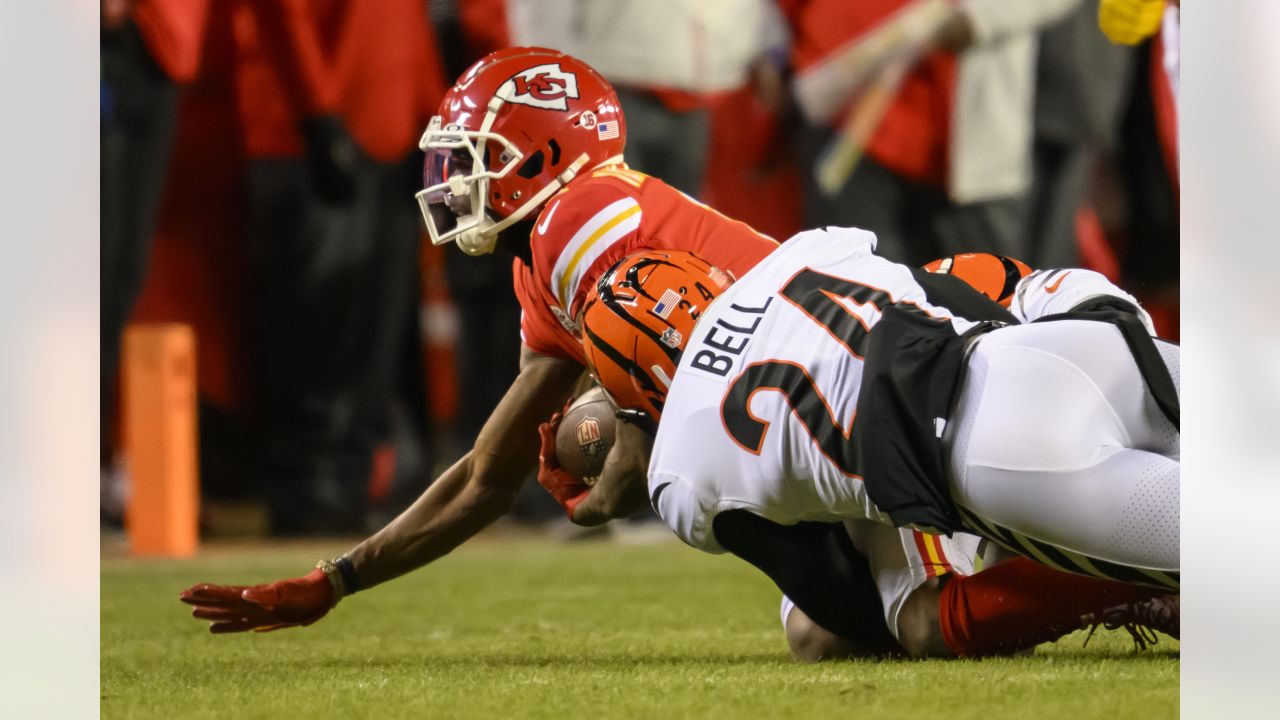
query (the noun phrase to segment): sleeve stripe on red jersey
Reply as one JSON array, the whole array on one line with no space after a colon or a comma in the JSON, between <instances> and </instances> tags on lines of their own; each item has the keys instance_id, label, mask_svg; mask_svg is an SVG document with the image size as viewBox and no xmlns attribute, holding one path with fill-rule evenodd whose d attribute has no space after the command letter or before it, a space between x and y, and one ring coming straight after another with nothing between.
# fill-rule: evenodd
<instances>
[{"instance_id":1,"label":"sleeve stripe on red jersey","mask_svg":"<svg viewBox=\"0 0 1280 720\"><path fill-rule=\"evenodd\" d=\"M551 274L551 291L563 310L568 311L570 300L575 297L583 274L591 265L598 258L615 243L638 228L641 220L641 207L634 198L626 197L609 205L595 215L578 229L557 258Z\"/></svg>"}]
</instances>

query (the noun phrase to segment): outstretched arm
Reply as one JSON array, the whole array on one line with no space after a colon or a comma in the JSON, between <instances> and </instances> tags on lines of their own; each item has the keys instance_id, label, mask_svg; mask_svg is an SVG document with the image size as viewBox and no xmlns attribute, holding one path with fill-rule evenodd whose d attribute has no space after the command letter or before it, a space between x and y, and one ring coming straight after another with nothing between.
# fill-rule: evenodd
<instances>
[{"instance_id":1,"label":"outstretched arm","mask_svg":"<svg viewBox=\"0 0 1280 720\"><path fill-rule=\"evenodd\" d=\"M417 501L387 526L348 553L360 589L390 580L443 556L508 512L521 483L534 467L538 456L538 424L562 405L582 371L581 366L568 361L534 354L526 349L522 353L520 373L482 429L472 450L432 484Z\"/></svg>"},{"instance_id":2,"label":"outstretched arm","mask_svg":"<svg viewBox=\"0 0 1280 720\"><path fill-rule=\"evenodd\" d=\"M392 579L440 558L507 512L521 483L535 464L538 451L538 423L562 405L583 369L574 362L534 354L526 349L522 354L520 373L481 431L472 450L437 479L418 500L392 522L339 559L338 564L300 578L251 587L203 584L187 589L180 598L195 607L193 616L214 621L213 632L274 629L278 627L310 624L324 615L342 596Z\"/></svg>"}]
</instances>

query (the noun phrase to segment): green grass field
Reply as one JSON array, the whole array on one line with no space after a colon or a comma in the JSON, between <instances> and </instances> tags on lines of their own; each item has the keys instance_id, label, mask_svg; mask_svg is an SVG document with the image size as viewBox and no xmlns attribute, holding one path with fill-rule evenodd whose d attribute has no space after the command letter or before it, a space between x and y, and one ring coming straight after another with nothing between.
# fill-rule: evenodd
<instances>
[{"instance_id":1,"label":"green grass field","mask_svg":"<svg viewBox=\"0 0 1280 720\"><path fill-rule=\"evenodd\" d=\"M1083 632L1038 649L1034 657L978 661L854 661L805 666L790 661L778 619L778 593L762 575L740 561L698 553L674 541L645 547L605 542L562 544L537 536L483 537L423 571L343 601L328 617L310 628L212 637L176 598L180 590L197 581L258 582L306 572L316 559L346 550L349 544L212 548L193 561L157 561L105 556L102 561L101 710L106 718L463 718L638 718L642 717L807 718L1166 718L1178 716L1179 644L1164 636L1156 647L1136 654L1124 632L1101 632L1082 648Z\"/></svg>"}]
</instances>

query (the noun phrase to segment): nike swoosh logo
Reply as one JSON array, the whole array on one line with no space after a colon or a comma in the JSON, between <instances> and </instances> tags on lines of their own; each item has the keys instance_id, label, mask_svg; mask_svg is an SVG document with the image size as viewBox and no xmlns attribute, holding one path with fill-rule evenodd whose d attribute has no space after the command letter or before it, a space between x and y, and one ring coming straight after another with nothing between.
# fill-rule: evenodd
<instances>
[{"instance_id":1,"label":"nike swoosh logo","mask_svg":"<svg viewBox=\"0 0 1280 720\"><path fill-rule=\"evenodd\" d=\"M653 492L651 496L651 505L655 512L657 512L658 502L660 496L665 489L671 484L669 481L658 486Z\"/></svg>"},{"instance_id":2,"label":"nike swoosh logo","mask_svg":"<svg viewBox=\"0 0 1280 720\"><path fill-rule=\"evenodd\" d=\"M537 225L536 229L539 235L543 235L545 234L553 215L558 209L559 204L557 201L548 211L542 222Z\"/></svg>"},{"instance_id":3,"label":"nike swoosh logo","mask_svg":"<svg viewBox=\"0 0 1280 720\"><path fill-rule=\"evenodd\" d=\"M1069 275L1071 271L1067 271L1067 272L1063 274L1054 282L1050 285L1045 286L1046 292L1051 294L1056 292L1056 291L1061 284L1064 279Z\"/></svg>"}]
</instances>

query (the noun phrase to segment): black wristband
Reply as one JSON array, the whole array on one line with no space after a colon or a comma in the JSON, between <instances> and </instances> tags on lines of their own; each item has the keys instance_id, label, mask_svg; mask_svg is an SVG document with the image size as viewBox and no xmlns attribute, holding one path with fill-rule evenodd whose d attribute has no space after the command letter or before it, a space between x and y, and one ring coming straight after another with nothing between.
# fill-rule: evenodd
<instances>
[{"instance_id":1,"label":"black wristband","mask_svg":"<svg viewBox=\"0 0 1280 720\"><path fill-rule=\"evenodd\" d=\"M616 419L627 423L633 425L651 435L656 435L658 424L649 413L642 410L632 409L620 409L615 412Z\"/></svg>"},{"instance_id":2,"label":"black wristband","mask_svg":"<svg viewBox=\"0 0 1280 720\"><path fill-rule=\"evenodd\" d=\"M354 567L348 556L344 555L335 559L334 563L343 580L345 595L352 595L361 589L358 582Z\"/></svg>"}]
</instances>

